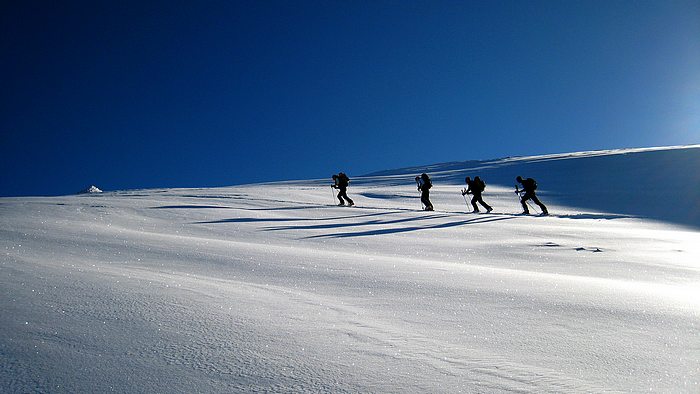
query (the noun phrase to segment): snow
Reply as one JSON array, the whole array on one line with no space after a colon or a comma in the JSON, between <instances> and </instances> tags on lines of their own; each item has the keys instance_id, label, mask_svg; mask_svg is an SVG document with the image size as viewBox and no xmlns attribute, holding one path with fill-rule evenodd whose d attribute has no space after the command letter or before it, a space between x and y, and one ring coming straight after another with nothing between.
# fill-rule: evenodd
<instances>
[{"instance_id":1,"label":"snow","mask_svg":"<svg viewBox=\"0 0 700 394\"><path fill-rule=\"evenodd\" d=\"M697 186L686 184L698 178L699 146L665 149L617 151L433 165L429 170L435 185L430 193L436 212L422 212L413 177L427 168L396 170L365 177L353 177L348 192L357 207L335 207L329 178L210 189L133 190L80 196L0 198L0 390L4 392L234 392L238 391L309 392L561 392L644 391L697 393L700 389L700 240L697 204ZM522 216L511 185L516 174L538 179L538 193L553 215L548 217ZM483 198L496 209L492 214L469 214L460 193L464 174L481 175L488 185ZM630 199L662 178L675 188L658 192L674 204L660 205ZM584 191L593 174L617 182L609 190ZM593 202L569 191L573 184L586 196L605 196ZM682 169L668 172L670 164Z\"/></svg>"},{"instance_id":2,"label":"snow","mask_svg":"<svg viewBox=\"0 0 700 394\"><path fill-rule=\"evenodd\" d=\"M102 193L103 191L97 187L93 185L91 185L91 186L79 192L78 194L85 194L98 193Z\"/></svg>"}]
</instances>

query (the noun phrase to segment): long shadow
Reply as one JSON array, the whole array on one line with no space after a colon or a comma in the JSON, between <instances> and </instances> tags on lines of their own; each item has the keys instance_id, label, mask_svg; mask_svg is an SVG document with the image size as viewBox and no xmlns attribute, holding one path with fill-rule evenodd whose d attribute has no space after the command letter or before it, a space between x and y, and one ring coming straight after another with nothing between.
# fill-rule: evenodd
<instances>
[{"instance_id":1,"label":"long shadow","mask_svg":"<svg viewBox=\"0 0 700 394\"><path fill-rule=\"evenodd\" d=\"M191 198L212 199L240 199L245 198L248 196L241 194L219 195L199 195L189 194L186 194L182 195L178 195L177 197Z\"/></svg>"},{"instance_id":2,"label":"long shadow","mask_svg":"<svg viewBox=\"0 0 700 394\"><path fill-rule=\"evenodd\" d=\"M559 218L576 219L603 219L608 220L628 218L638 218L639 216L632 215L616 214L591 214L585 213L587 214L573 214L551 215Z\"/></svg>"},{"instance_id":3,"label":"long shadow","mask_svg":"<svg viewBox=\"0 0 700 394\"><path fill-rule=\"evenodd\" d=\"M191 224L215 224L238 223L256 223L275 222L279 222L302 221L312 220L314 219L302 218L231 218L229 219L224 219L212 221L206 221L194 222Z\"/></svg>"},{"instance_id":4,"label":"long shadow","mask_svg":"<svg viewBox=\"0 0 700 394\"><path fill-rule=\"evenodd\" d=\"M151 207L151 209L233 209L230 207L221 206L203 205L170 205L166 206L163 206Z\"/></svg>"},{"instance_id":5,"label":"long shadow","mask_svg":"<svg viewBox=\"0 0 700 394\"><path fill-rule=\"evenodd\" d=\"M365 214L323 218L236 218L224 219L213 221L194 222L193 224L212 224L235 223L248 223L271 222L283 222L322 221L328 221L350 219L379 216L398 214L400 212L383 212L379 213L373 213Z\"/></svg>"},{"instance_id":6,"label":"long shadow","mask_svg":"<svg viewBox=\"0 0 700 394\"><path fill-rule=\"evenodd\" d=\"M569 219L598 219L609 220L629 218L639 218L639 216L619 214L597 214L591 213L569 214L553 214L551 213L545 217ZM528 214L516 213L491 212L487 215L503 216L516 217L539 217L540 215L536 212Z\"/></svg>"},{"instance_id":7,"label":"long shadow","mask_svg":"<svg viewBox=\"0 0 700 394\"><path fill-rule=\"evenodd\" d=\"M334 205L320 205L308 204L310 205L298 206L279 207L271 208L241 208L239 207L234 209L249 211L279 211L302 210L314 209L325 208L338 208Z\"/></svg>"},{"instance_id":8,"label":"long shadow","mask_svg":"<svg viewBox=\"0 0 700 394\"><path fill-rule=\"evenodd\" d=\"M249 195L239 194L233 194L231 195L179 195L179 197L197 198L206 199L229 199L236 200L255 201L282 204L299 204L301 205L283 207L269 208L233 208L231 209L270 211L281 210L293 210L315 208L322 208L335 207L335 205L320 205L312 203L297 202L293 201L275 199L265 198L257 198Z\"/></svg>"},{"instance_id":9,"label":"long shadow","mask_svg":"<svg viewBox=\"0 0 700 394\"><path fill-rule=\"evenodd\" d=\"M401 233L431 229L441 229L473 224L480 224L513 219L513 217L492 217L488 218L474 218L465 220L439 224L435 225L418 227L419 226L373 230L358 232L348 232L323 235L318 235L305 237L304 239L340 238L346 238L388 234Z\"/></svg>"},{"instance_id":10,"label":"long shadow","mask_svg":"<svg viewBox=\"0 0 700 394\"><path fill-rule=\"evenodd\" d=\"M326 224L318 225L296 226L284 226L267 228L265 231L295 230L304 230L327 229L333 228L354 227L373 225L384 225L431 219L442 217L442 215L429 215L427 216L407 218L386 221L378 220L374 220L357 223L346 223Z\"/></svg>"},{"instance_id":11,"label":"long shadow","mask_svg":"<svg viewBox=\"0 0 700 394\"><path fill-rule=\"evenodd\" d=\"M366 192L362 192L358 194L367 198L380 199L407 199L405 198L414 199L419 199L421 195L407 195L400 193L393 194L379 193Z\"/></svg>"}]
</instances>

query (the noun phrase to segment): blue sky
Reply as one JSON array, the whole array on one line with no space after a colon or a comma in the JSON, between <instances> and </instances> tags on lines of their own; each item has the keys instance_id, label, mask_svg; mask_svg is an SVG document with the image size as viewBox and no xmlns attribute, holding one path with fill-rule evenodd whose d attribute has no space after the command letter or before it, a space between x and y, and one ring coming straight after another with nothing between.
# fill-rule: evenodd
<instances>
[{"instance_id":1,"label":"blue sky","mask_svg":"<svg viewBox=\"0 0 700 394\"><path fill-rule=\"evenodd\" d=\"M351 176L378 170L431 163L582 150L700 143L700 1L203 1L119 1L62 2L18 1L0 4L0 196L67 194L93 184L108 190L134 188L219 186L264 181L326 177L343 170Z\"/></svg>"}]
</instances>

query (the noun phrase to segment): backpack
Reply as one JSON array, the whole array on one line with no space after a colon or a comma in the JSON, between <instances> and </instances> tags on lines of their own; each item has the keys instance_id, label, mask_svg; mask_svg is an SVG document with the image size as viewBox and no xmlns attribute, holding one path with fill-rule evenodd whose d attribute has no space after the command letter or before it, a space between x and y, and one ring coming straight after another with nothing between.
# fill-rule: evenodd
<instances>
[{"instance_id":1,"label":"backpack","mask_svg":"<svg viewBox=\"0 0 700 394\"><path fill-rule=\"evenodd\" d=\"M526 190L531 190L533 191L537 189L537 182L532 178L528 178L521 184L523 184L523 188Z\"/></svg>"},{"instance_id":2,"label":"backpack","mask_svg":"<svg viewBox=\"0 0 700 394\"><path fill-rule=\"evenodd\" d=\"M346 174L344 172L340 172L338 175L338 185L341 186L346 186L349 184L350 180Z\"/></svg>"},{"instance_id":3,"label":"backpack","mask_svg":"<svg viewBox=\"0 0 700 394\"><path fill-rule=\"evenodd\" d=\"M475 178L476 187L479 192L483 192L485 189L485 183L482 179L477 177L478 178Z\"/></svg>"},{"instance_id":4,"label":"backpack","mask_svg":"<svg viewBox=\"0 0 700 394\"><path fill-rule=\"evenodd\" d=\"M426 174L422 174L420 178L424 181L423 182L422 188L426 189L430 189L432 187L432 183L428 175Z\"/></svg>"}]
</instances>

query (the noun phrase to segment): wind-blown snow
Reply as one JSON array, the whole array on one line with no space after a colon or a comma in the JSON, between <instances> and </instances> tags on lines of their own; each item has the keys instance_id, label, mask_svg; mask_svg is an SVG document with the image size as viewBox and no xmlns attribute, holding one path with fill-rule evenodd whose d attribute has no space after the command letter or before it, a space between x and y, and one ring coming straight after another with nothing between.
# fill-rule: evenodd
<instances>
[{"instance_id":1,"label":"wind-blown snow","mask_svg":"<svg viewBox=\"0 0 700 394\"><path fill-rule=\"evenodd\" d=\"M422 212L412 177L421 168L353 179L348 192L358 206L351 208L335 207L329 179L210 189L141 190L66 197L0 199L0 379L0 392L232 392L236 391L351 392L588 392L617 391L698 392L700 388L700 237L695 219L666 222L638 217L644 213L596 209L598 201L582 208L564 186L588 184L583 174L605 171L629 182L601 191L610 207L646 206L626 198L642 193L636 184L645 178L695 179L697 172L666 173L666 166L698 163L699 148L565 156L543 162L538 158L496 161L477 171L455 164L434 166L432 196L437 212ZM549 217L517 216L520 208L508 182L517 175L537 177L541 196L553 215ZM464 174L482 175L488 184L484 198L496 209L492 214L470 215L459 191ZM667 208L673 218L691 214L694 201ZM638 179L634 165L657 169ZM684 201L673 188L664 194L671 201ZM656 210L645 216L661 219Z\"/></svg>"}]
</instances>

